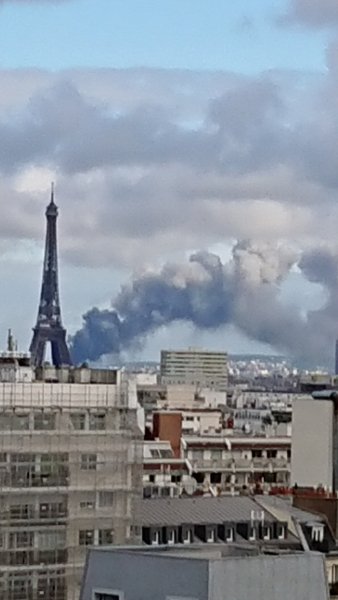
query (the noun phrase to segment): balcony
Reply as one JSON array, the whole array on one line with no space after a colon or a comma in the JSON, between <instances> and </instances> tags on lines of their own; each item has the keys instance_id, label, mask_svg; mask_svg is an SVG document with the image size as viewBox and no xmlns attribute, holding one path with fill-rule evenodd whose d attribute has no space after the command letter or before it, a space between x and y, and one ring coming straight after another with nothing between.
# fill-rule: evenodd
<instances>
[{"instance_id":1,"label":"balcony","mask_svg":"<svg viewBox=\"0 0 338 600\"><path fill-rule=\"evenodd\" d=\"M233 459L229 458L224 459L218 458L220 459L211 459L191 460L190 463L195 472L222 471L231 473L242 472L250 472L261 471L269 472L284 471L288 472L290 469L290 464L287 459L267 458L256 458L252 459L240 458Z\"/></svg>"}]
</instances>

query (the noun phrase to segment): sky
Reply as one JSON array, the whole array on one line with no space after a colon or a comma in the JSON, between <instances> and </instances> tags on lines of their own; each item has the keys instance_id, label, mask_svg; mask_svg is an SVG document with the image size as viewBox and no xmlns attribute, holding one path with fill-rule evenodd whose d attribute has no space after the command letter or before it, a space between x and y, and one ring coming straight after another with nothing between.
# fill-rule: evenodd
<instances>
[{"instance_id":1,"label":"sky","mask_svg":"<svg viewBox=\"0 0 338 600\"><path fill-rule=\"evenodd\" d=\"M0 338L4 346L8 327L12 327L22 349L27 349L38 306L45 226L44 209L49 200L50 182L55 180L59 219L60 274L63 321L69 333L83 332L76 339L81 359L90 334L93 359L115 350L99 336L111 328L115 307L125 327L118 320L119 350L126 359L157 359L161 347L201 346L233 352L277 352L329 365L334 341L338 333L338 311L333 300L338 289L337 261L338 114L337 110L338 38L338 4L333 0L239 0L235 2L192 0L0 0L0 280ZM207 287L216 275L200 252L217 255L222 265L222 290ZM222 300L220 311L203 297L203 319L201 315L201 287ZM96 306L95 324L81 317ZM169 295L177 310L165 305ZM214 309L215 320L204 317Z\"/></svg>"}]
</instances>

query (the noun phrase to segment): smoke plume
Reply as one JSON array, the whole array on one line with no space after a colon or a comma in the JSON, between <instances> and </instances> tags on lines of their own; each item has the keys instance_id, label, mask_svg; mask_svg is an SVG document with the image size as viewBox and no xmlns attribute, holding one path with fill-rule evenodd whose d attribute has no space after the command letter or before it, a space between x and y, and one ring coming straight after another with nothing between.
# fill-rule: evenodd
<instances>
[{"instance_id":1,"label":"smoke plume","mask_svg":"<svg viewBox=\"0 0 338 600\"><path fill-rule=\"evenodd\" d=\"M231 260L224 265L217 255L207 252L194 253L185 264L167 264L158 272L147 272L136 278L129 284L122 287L114 301L112 310L91 309L83 317L83 326L71 339L71 348L74 361L78 363L86 360L95 361L105 354L119 355L123 351L140 346L150 334L162 326L178 321L191 322L196 328L214 330L225 324L233 324L253 340L266 343L305 363L323 364L330 360L338 326L338 308L335 302L338 290L338 270L336 257L326 249L307 251L300 256L286 248L255 244L248 241L240 241L233 247ZM280 299L280 286L295 264L302 272L304 277L325 287L328 299L326 305L319 310L309 312L305 315L294 307L286 306Z\"/></svg>"}]
</instances>

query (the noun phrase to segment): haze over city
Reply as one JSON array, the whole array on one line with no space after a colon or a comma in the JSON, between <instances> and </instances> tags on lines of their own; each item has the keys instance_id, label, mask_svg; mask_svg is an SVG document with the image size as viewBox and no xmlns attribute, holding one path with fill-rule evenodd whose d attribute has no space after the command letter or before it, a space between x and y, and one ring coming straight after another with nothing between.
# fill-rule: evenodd
<instances>
[{"instance_id":1,"label":"haze over city","mask_svg":"<svg viewBox=\"0 0 338 600\"><path fill-rule=\"evenodd\" d=\"M197 0L144 1L120 0L7 0L0 2L0 137L0 189L3 211L0 227L0 336L4 340L11 325L22 349L27 349L36 317L44 238L44 209L49 201L51 180L56 182L56 201L60 209L59 236L63 321L73 339L72 347L76 360L98 360L104 355L121 353L127 359L155 359L161 347L196 345L233 352L280 352L306 364L332 364L338 324L337 166L337 48L338 8L333 0L248 1L207 3Z\"/></svg>"}]
</instances>

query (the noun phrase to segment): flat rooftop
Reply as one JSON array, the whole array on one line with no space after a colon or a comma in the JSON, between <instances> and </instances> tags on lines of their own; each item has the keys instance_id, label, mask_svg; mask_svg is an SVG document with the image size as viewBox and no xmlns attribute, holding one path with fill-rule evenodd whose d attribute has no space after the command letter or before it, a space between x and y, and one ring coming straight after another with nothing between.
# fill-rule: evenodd
<instances>
[{"instance_id":1,"label":"flat rooftop","mask_svg":"<svg viewBox=\"0 0 338 600\"><path fill-rule=\"evenodd\" d=\"M208 545L204 543L198 543L189 545L177 544L170 546L166 545L152 546L99 546L91 547L90 552L116 553L133 554L137 553L143 556L155 556L178 557L195 560L223 560L233 558L237 558L263 555L268 556L297 556L304 555L304 551L299 551L284 549L280 549L265 551L256 546L232 543Z\"/></svg>"}]
</instances>

